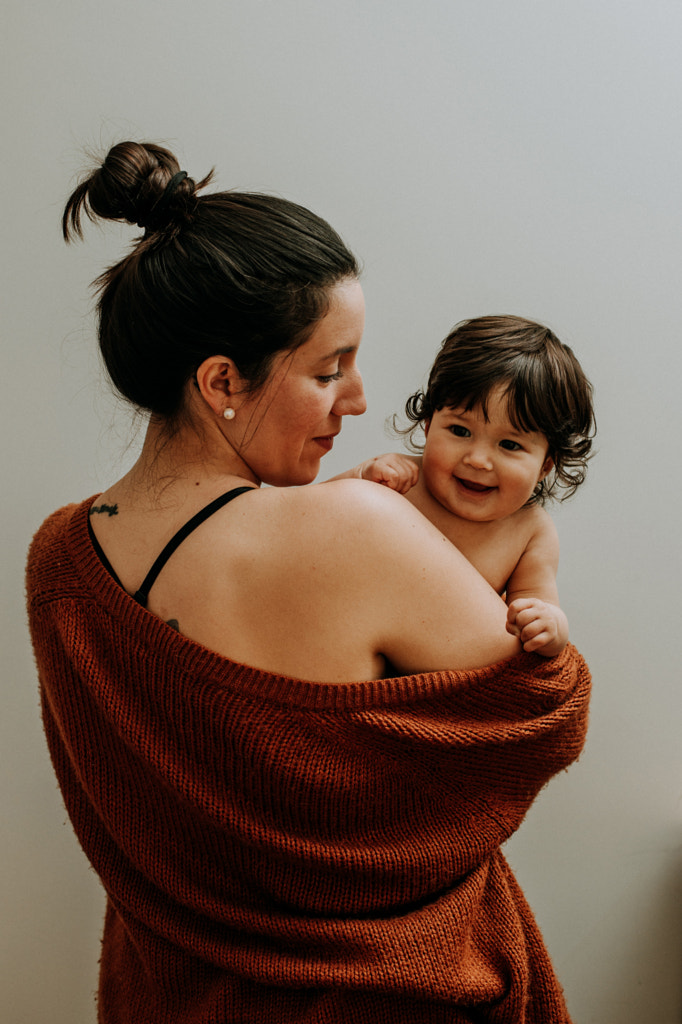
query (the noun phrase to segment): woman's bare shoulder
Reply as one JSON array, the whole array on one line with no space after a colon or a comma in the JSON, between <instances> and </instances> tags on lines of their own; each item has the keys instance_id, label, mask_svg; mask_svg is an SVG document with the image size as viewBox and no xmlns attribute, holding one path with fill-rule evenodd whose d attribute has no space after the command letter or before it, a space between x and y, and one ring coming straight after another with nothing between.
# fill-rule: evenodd
<instances>
[{"instance_id":1,"label":"woman's bare shoulder","mask_svg":"<svg viewBox=\"0 0 682 1024\"><path fill-rule=\"evenodd\" d=\"M337 588L345 591L347 597L360 594L388 607L400 602L408 592L415 597L424 589L440 591L446 600L459 600L464 589L472 601L485 590L492 591L458 549L404 497L383 486L365 481L345 479L262 496L258 527L251 535L261 545L254 558L267 564L267 573L285 572L290 585L305 579L312 585L313 571L319 581L335 579Z\"/></svg>"},{"instance_id":2,"label":"woman's bare shoulder","mask_svg":"<svg viewBox=\"0 0 682 1024\"><path fill-rule=\"evenodd\" d=\"M516 651L516 643L505 631L506 606L458 550L402 496L382 486L365 481L347 479L298 488L267 488L244 496L229 517L229 529L215 530L209 544L211 565L223 562L228 571L219 575L205 565L201 574L218 589L211 602L230 609L228 640L199 632L194 638L245 662L311 678L340 679L371 677L359 673L380 673L383 658L405 673L450 666L470 667L495 661ZM306 643L299 643L304 622Z\"/></svg>"},{"instance_id":3,"label":"woman's bare shoulder","mask_svg":"<svg viewBox=\"0 0 682 1024\"><path fill-rule=\"evenodd\" d=\"M363 546L363 541L380 546L389 545L406 532L432 538L440 538L440 534L404 497L384 486L367 481L351 479L342 479L304 487L280 489L270 488L263 492L259 510L259 517L264 528L278 531L289 539L294 537L304 544L322 536L332 546L346 542L352 537L354 549Z\"/></svg>"},{"instance_id":4,"label":"woman's bare shoulder","mask_svg":"<svg viewBox=\"0 0 682 1024\"><path fill-rule=\"evenodd\" d=\"M350 512L377 504L398 507L402 504L402 496L386 486L369 481L355 478L343 478L298 487L280 488L268 488L261 492L274 499L281 498L285 503L292 502L302 506L318 507L331 504L338 504Z\"/></svg>"}]
</instances>

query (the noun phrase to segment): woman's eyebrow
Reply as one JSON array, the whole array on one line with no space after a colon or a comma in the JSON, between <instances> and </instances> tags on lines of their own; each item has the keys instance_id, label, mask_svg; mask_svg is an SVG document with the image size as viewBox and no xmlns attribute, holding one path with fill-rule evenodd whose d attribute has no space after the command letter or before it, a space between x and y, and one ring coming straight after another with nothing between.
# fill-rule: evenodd
<instances>
[{"instance_id":1,"label":"woman's eyebrow","mask_svg":"<svg viewBox=\"0 0 682 1024\"><path fill-rule=\"evenodd\" d=\"M358 347L356 344L351 346L342 346L321 357L318 361L320 363L324 363L341 355L346 354L351 354L357 351Z\"/></svg>"}]
</instances>

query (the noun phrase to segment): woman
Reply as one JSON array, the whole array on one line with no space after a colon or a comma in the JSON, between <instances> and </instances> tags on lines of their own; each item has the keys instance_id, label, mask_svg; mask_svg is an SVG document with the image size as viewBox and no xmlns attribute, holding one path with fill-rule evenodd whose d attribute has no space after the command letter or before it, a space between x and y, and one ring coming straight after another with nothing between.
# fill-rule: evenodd
<instances>
[{"instance_id":1,"label":"woman","mask_svg":"<svg viewBox=\"0 0 682 1024\"><path fill-rule=\"evenodd\" d=\"M108 894L99 997L102 1022L315 1021L568 1021L567 1011L533 920L499 850L546 779L577 756L584 737L588 674L574 649L542 665L505 632L506 606L449 542L399 495L373 484L348 478L309 488L346 415L361 415L366 405L356 361L365 315L356 262L332 228L310 212L279 198L226 192L202 197L167 149L122 142L73 194L64 214L65 237L81 233L81 214L136 223L146 230L130 254L100 279L99 339L106 366L117 389L151 416L142 454L129 473L97 497L54 513L35 537L28 567L29 607L51 753L72 822Z\"/></svg>"}]
</instances>

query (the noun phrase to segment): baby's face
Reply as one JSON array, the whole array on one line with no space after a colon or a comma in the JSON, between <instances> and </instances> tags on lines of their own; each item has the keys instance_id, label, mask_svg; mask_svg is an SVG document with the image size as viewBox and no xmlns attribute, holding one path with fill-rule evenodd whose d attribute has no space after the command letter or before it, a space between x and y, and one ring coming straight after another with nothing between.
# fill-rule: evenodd
<instances>
[{"instance_id":1,"label":"baby's face","mask_svg":"<svg viewBox=\"0 0 682 1024\"><path fill-rule=\"evenodd\" d=\"M496 388L489 395L487 421L480 406L468 411L446 407L436 412L428 424L421 470L423 481L430 494L445 508L461 518L473 521L486 522L505 518L523 507L532 496L537 485L552 468L552 460L548 455L548 443L544 434L518 431L509 420L506 396L501 388Z\"/></svg>"}]
</instances>

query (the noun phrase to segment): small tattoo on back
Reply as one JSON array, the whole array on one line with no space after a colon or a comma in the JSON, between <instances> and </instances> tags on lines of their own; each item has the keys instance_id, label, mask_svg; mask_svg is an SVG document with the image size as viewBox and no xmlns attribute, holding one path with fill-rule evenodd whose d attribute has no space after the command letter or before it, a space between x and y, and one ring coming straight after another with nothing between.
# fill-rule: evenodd
<instances>
[{"instance_id":1,"label":"small tattoo on back","mask_svg":"<svg viewBox=\"0 0 682 1024\"><path fill-rule=\"evenodd\" d=\"M110 516L117 515L118 513L118 504L111 505L103 504L98 506L94 506L90 509L89 514L91 516L95 514L106 513Z\"/></svg>"},{"instance_id":2,"label":"small tattoo on back","mask_svg":"<svg viewBox=\"0 0 682 1024\"><path fill-rule=\"evenodd\" d=\"M170 627L179 632L180 632L179 621L174 618L165 621Z\"/></svg>"}]
</instances>

